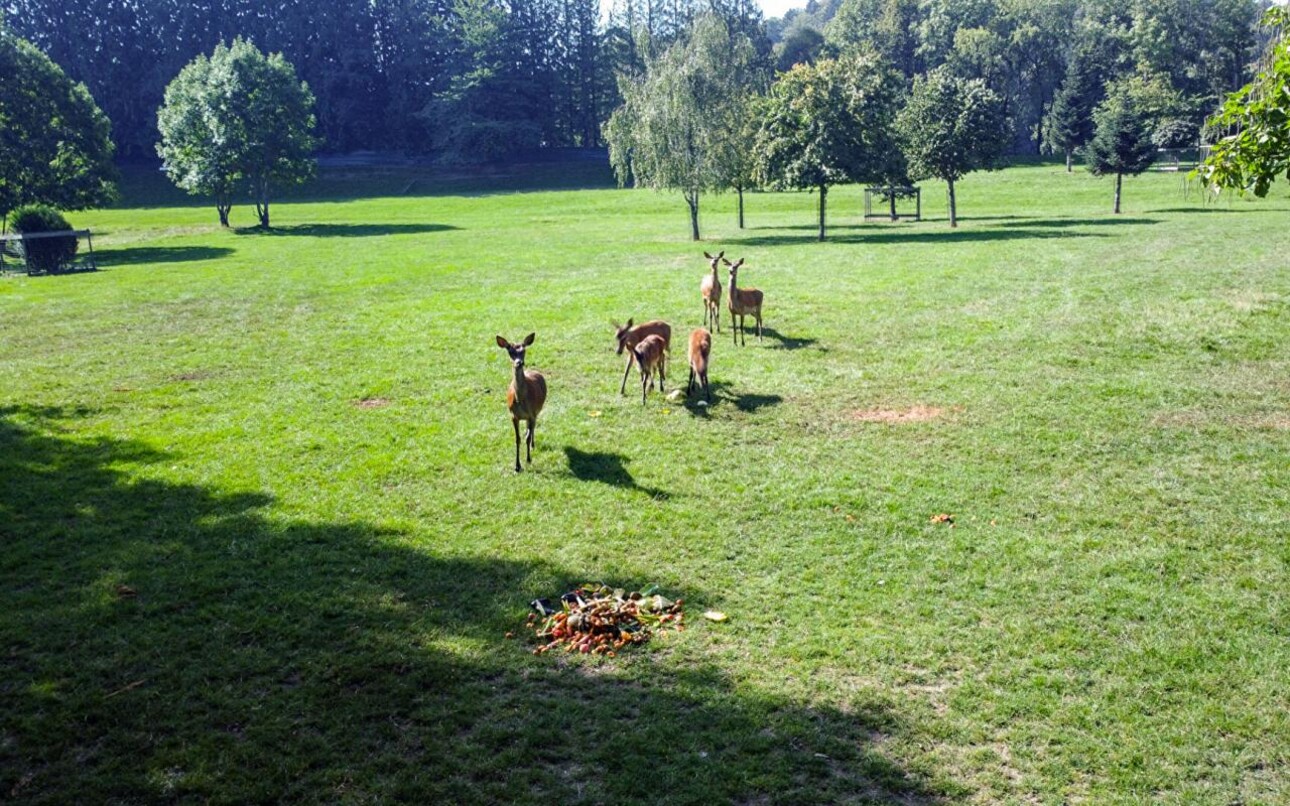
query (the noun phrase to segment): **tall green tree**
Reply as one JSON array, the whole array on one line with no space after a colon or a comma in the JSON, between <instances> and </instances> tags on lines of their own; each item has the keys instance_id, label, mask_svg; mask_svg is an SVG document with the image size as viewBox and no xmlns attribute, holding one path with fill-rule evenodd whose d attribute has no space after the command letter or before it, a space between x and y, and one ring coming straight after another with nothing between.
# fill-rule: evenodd
<instances>
[{"instance_id":1,"label":"tall green tree","mask_svg":"<svg viewBox=\"0 0 1290 806\"><path fill-rule=\"evenodd\" d=\"M818 238L825 240L828 187L844 182L881 180L891 174L899 153L891 130L899 101L901 80L895 72L873 51L858 51L839 58L823 60L813 65L800 64L780 76L759 106L760 127L756 140L759 176L764 183L776 189L819 190Z\"/></svg>"},{"instance_id":2,"label":"tall green tree","mask_svg":"<svg viewBox=\"0 0 1290 806\"><path fill-rule=\"evenodd\" d=\"M619 81L623 104L615 110L605 128L611 162L621 185L633 180L634 184L659 190L681 191L689 209L692 240L699 240L699 201L701 192L719 192L732 186L735 180L731 123L737 119L746 91L739 78L737 65L749 63L751 45L742 34L731 35L723 18L708 13L696 19L689 35L678 40L659 57L647 59L645 72L637 77L625 76Z\"/></svg>"},{"instance_id":3,"label":"tall green tree","mask_svg":"<svg viewBox=\"0 0 1290 806\"><path fill-rule=\"evenodd\" d=\"M255 204L260 227L269 228L271 197L275 188L300 183L312 177L317 167L312 155L319 141L314 136L313 95L281 54L266 55L250 42L239 38L230 45L219 44L208 59L198 58L173 81L167 102L157 114L164 135L157 149L172 180L190 192L215 195L223 223L227 222L227 204L235 181L245 181Z\"/></svg>"},{"instance_id":4,"label":"tall green tree","mask_svg":"<svg viewBox=\"0 0 1290 806\"><path fill-rule=\"evenodd\" d=\"M1086 62L1081 54L1073 54L1069 60L1063 82L1055 94L1044 121L1044 143L1050 153L1064 153L1067 172L1071 172L1075 150L1085 145L1093 134L1092 113L1101 95L1102 87L1088 70Z\"/></svg>"},{"instance_id":5,"label":"tall green tree","mask_svg":"<svg viewBox=\"0 0 1290 806\"><path fill-rule=\"evenodd\" d=\"M1010 138L1010 128L1005 113L1003 100L980 79L965 79L942 67L916 79L909 101L897 118L897 127L912 178L937 178L947 182L949 195L950 227L957 227L956 182L970 172L998 167Z\"/></svg>"},{"instance_id":6,"label":"tall green tree","mask_svg":"<svg viewBox=\"0 0 1290 806\"><path fill-rule=\"evenodd\" d=\"M160 139L156 147L166 174L177 186L193 195L209 196L214 200L221 226L229 227L229 215L241 174L240 157L241 133L235 129L237 118L228 107L229 98L221 84L212 79L212 60L202 55L186 66L166 88L164 103L158 111L158 127ZM223 58L217 48L217 58Z\"/></svg>"},{"instance_id":7,"label":"tall green tree","mask_svg":"<svg viewBox=\"0 0 1290 806\"><path fill-rule=\"evenodd\" d=\"M1265 17L1265 24L1277 32L1264 67L1252 82L1228 97L1220 112L1209 121L1210 128L1225 134L1214 145L1205 161L1195 172L1214 190L1229 189L1265 196L1274 180L1281 176L1290 181L1290 12L1283 8L1272 8Z\"/></svg>"},{"instance_id":8,"label":"tall green tree","mask_svg":"<svg viewBox=\"0 0 1290 806\"><path fill-rule=\"evenodd\" d=\"M112 161L114 147L110 137L110 124L83 84L73 83L60 68L33 45L11 34L0 24L0 222L6 221L10 212L22 204L41 203L71 211L102 205L114 198L116 173Z\"/></svg>"},{"instance_id":9,"label":"tall green tree","mask_svg":"<svg viewBox=\"0 0 1290 806\"><path fill-rule=\"evenodd\" d=\"M1118 215L1121 211L1122 180L1125 175L1135 176L1147 170L1155 159L1156 149L1151 137L1151 128L1147 117L1135 103L1133 93L1126 86L1117 86L1110 91L1107 98L1094 112L1095 133L1086 150L1088 168L1095 176L1114 175L1116 179L1113 212Z\"/></svg>"}]
</instances>

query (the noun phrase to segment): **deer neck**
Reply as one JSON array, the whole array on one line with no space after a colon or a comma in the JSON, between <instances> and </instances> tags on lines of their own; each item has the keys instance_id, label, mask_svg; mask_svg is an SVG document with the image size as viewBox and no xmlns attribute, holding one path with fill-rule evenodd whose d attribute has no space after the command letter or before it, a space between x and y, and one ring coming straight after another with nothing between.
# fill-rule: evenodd
<instances>
[{"instance_id":1,"label":"deer neck","mask_svg":"<svg viewBox=\"0 0 1290 806\"><path fill-rule=\"evenodd\" d=\"M719 272L718 267L713 265L711 274L712 284L714 288L720 286L719 276Z\"/></svg>"},{"instance_id":2,"label":"deer neck","mask_svg":"<svg viewBox=\"0 0 1290 806\"><path fill-rule=\"evenodd\" d=\"M515 365L513 372L512 386L515 391L515 397L517 401L522 401L525 399L526 387L525 371L523 366Z\"/></svg>"}]
</instances>

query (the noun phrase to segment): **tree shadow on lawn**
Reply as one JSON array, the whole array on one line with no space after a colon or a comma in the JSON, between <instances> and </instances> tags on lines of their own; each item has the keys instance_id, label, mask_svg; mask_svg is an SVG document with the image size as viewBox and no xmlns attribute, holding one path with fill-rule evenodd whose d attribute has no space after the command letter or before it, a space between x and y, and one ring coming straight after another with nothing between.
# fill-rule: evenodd
<instances>
[{"instance_id":1,"label":"tree shadow on lawn","mask_svg":"<svg viewBox=\"0 0 1290 806\"><path fill-rule=\"evenodd\" d=\"M564 449L567 459L570 472L578 480L597 482L643 493L652 498L666 500L671 498L671 494L663 490L642 486L637 483L625 466L631 460L620 454L601 452L589 453L567 445Z\"/></svg>"},{"instance_id":2,"label":"tree shadow on lawn","mask_svg":"<svg viewBox=\"0 0 1290 806\"><path fill-rule=\"evenodd\" d=\"M101 248L95 250L96 262L105 267L213 260L226 257L233 254L235 250L227 247L197 246L170 246L166 247L147 247Z\"/></svg>"},{"instance_id":3,"label":"tree shadow on lawn","mask_svg":"<svg viewBox=\"0 0 1290 806\"><path fill-rule=\"evenodd\" d=\"M1011 222L1008 226L1022 228L1051 228L1056 229L1068 227L1131 225L1149 225L1161 223L1159 219L1127 217L1121 216L1109 215L1103 218L1065 218L1031 219Z\"/></svg>"},{"instance_id":4,"label":"tree shadow on lawn","mask_svg":"<svg viewBox=\"0 0 1290 806\"><path fill-rule=\"evenodd\" d=\"M1015 229L999 227L984 229L946 229L938 231L905 229L899 232L879 231L875 228L866 228L859 234L826 235L826 242L834 243L879 245L888 244L977 242L1031 239L1109 237L1103 234L1087 232L1072 232L1057 228L1032 229L1019 227ZM726 239L727 243L737 244L741 246L764 246L803 245L818 241L817 237L788 235L778 236L769 235Z\"/></svg>"},{"instance_id":5,"label":"tree shadow on lawn","mask_svg":"<svg viewBox=\"0 0 1290 806\"><path fill-rule=\"evenodd\" d=\"M0 627L5 673L0 679L0 790L17 800L67 802L123 800L398 800L416 802L742 802L941 801L945 790L887 758L878 746L886 736L923 733L880 702L856 701L844 712L738 687L714 667L676 664L665 643L687 640L681 633L614 660L530 655L525 642L501 637L522 623L527 600L569 589L588 573L539 561L453 555L407 544L407 535L366 524L285 521L258 512L271 498L145 478L131 470L174 458L140 442L108 438L85 440L66 437L58 411L0 408ZM702 590L673 590L698 609L715 604ZM610 584L639 585L638 579L606 579Z\"/></svg>"},{"instance_id":6,"label":"tree shadow on lawn","mask_svg":"<svg viewBox=\"0 0 1290 806\"><path fill-rule=\"evenodd\" d=\"M277 226L266 229L259 227L238 228L234 231L239 235L276 236L340 237L364 237L423 234L456 230L461 229L453 225L439 224L297 224L299 225Z\"/></svg>"}]
</instances>

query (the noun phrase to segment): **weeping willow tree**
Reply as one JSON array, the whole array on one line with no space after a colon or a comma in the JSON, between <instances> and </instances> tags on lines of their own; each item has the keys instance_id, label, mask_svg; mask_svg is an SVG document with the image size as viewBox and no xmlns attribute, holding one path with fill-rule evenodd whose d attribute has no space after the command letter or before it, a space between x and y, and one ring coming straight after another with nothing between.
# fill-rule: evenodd
<instances>
[{"instance_id":1,"label":"weeping willow tree","mask_svg":"<svg viewBox=\"0 0 1290 806\"><path fill-rule=\"evenodd\" d=\"M721 17L710 14L697 18L688 34L658 56L647 60L644 73L633 77L620 77L619 87L623 102L607 122L604 132L619 185L633 184L661 191L681 191L688 207L692 240L699 240L699 194L744 186L746 172L739 122L748 106L746 100L757 74L755 49L744 34L732 33Z\"/></svg>"}]
</instances>

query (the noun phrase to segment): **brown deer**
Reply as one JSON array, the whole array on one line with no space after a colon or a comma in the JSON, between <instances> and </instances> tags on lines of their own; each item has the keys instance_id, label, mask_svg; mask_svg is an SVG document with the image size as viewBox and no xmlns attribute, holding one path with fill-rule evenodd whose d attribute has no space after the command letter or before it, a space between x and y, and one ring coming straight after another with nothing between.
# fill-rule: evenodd
<instances>
[{"instance_id":1,"label":"brown deer","mask_svg":"<svg viewBox=\"0 0 1290 806\"><path fill-rule=\"evenodd\" d=\"M633 320L629 319L625 325L619 326L615 324L616 330L617 354L621 355L626 348L628 355L620 390L620 394L625 394L625 385L634 361L634 355L633 348L649 335L657 335L663 340L666 351L670 351L671 328L665 321L655 320L633 327Z\"/></svg>"},{"instance_id":2,"label":"brown deer","mask_svg":"<svg viewBox=\"0 0 1290 806\"><path fill-rule=\"evenodd\" d=\"M756 321L758 341L762 339L762 315L763 293L759 290L752 288L741 289L737 285L737 271L744 262L743 258L731 264L727 259L726 263L729 267L730 284L728 300L728 306L732 316L732 329L738 345L741 332L743 335L743 342L746 346L746 333L744 329L744 316L753 315ZM738 325L735 324L735 316L739 317Z\"/></svg>"},{"instance_id":3,"label":"brown deer","mask_svg":"<svg viewBox=\"0 0 1290 806\"><path fill-rule=\"evenodd\" d=\"M710 332L703 328L692 331L689 340L688 356L690 368L690 375L687 387L687 396L691 393L697 376L707 401L711 402L711 394L708 379L708 369L712 340Z\"/></svg>"},{"instance_id":4,"label":"brown deer","mask_svg":"<svg viewBox=\"0 0 1290 806\"><path fill-rule=\"evenodd\" d=\"M659 387L660 393L664 391L666 352L667 346L662 337L655 335L646 335L632 350L641 373L642 395L642 404L645 405L647 392L653 385L653 376L657 373L659 381Z\"/></svg>"},{"instance_id":5,"label":"brown deer","mask_svg":"<svg viewBox=\"0 0 1290 806\"><path fill-rule=\"evenodd\" d=\"M705 251L704 255L710 262L711 274L702 278L700 290L705 310L703 328L714 326L718 333L720 332L720 313L722 293L722 285L719 279L718 271L719 263L724 257L724 250L713 256Z\"/></svg>"},{"instance_id":6,"label":"brown deer","mask_svg":"<svg viewBox=\"0 0 1290 806\"><path fill-rule=\"evenodd\" d=\"M528 426L525 440L527 456L526 461L530 464L537 418L544 405L547 395L545 378L538 371L525 371L525 351L535 340L535 333L530 333L520 344L513 344L500 335L496 336L496 342L499 347L506 350L513 364L514 373L507 392L507 405L512 417L515 439L515 472L521 472L520 455L520 438L519 421L524 420Z\"/></svg>"}]
</instances>

